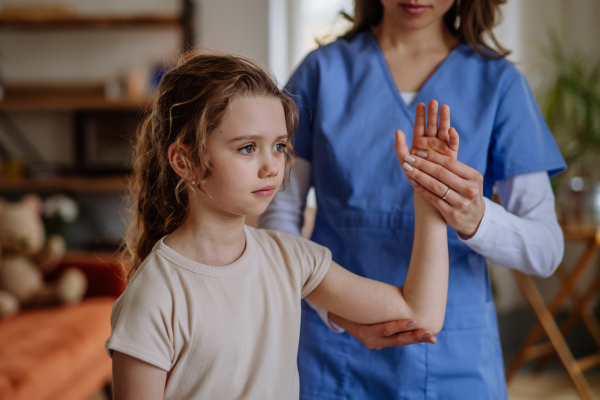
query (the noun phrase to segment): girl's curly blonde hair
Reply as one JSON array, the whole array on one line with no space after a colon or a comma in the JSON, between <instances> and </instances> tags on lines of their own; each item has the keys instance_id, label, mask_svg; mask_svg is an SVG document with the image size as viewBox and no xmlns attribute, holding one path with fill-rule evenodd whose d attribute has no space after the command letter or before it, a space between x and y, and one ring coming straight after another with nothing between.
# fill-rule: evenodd
<instances>
[{"instance_id":1,"label":"girl's curly blonde hair","mask_svg":"<svg viewBox=\"0 0 600 400\"><path fill-rule=\"evenodd\" d=\"M212 173L211 163L206 151L207 138L221 123L232 101L239 98L266 97L280 100L285 114L288 138L288 144L284 150L288 173L297 155L292 146L292 137L298 123L298 112L296 104L287 92L279 88L273 76L255 63L243 57L224 55L188 53L182 56L176 68L166 74L159 85L158 96L150 114L138 129L134 142L133 175L131 182L131 220L125 239L123 255L127 260L129 279L151 251L156 242L182 225L187 215L189 198L184 179L174 172L167 155L170 144L177 142L186 145L190 151L189 166L205 171L197 183L199 189Z\"/></svg>"}]
</instances>

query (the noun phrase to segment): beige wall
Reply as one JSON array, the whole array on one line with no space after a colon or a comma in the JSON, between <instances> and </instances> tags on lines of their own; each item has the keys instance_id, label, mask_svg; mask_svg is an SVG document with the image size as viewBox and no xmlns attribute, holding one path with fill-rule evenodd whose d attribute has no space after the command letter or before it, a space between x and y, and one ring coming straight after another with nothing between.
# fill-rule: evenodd
<instances>
[{"instance_id":1,"label":"beige wall","mask_svg":"<svg viewBox=\"0 0 600 400\"><path fill-rule=\"evenodd\" d=\"M548 44L546 30L549 27L556 31L560 36L562 42L568 51L579 50L594 58L600 56L600 47L598 43L600 36L600 25L597 21L597 17L600 13L600 0L509 0L503 7L504 19L495 31L497 36L504 45L514 53L509 57L531 80L535 75L535 71L548 63L543 54Z\"/></svg>"}]
</instances>

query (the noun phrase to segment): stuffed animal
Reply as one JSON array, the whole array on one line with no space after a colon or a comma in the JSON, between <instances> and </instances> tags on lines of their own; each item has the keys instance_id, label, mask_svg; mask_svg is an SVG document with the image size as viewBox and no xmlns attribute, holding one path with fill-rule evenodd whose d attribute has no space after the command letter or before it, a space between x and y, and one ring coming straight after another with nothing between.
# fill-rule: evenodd
<instances>
[{"instance_id":1,"label":"stuffed animal","mask_svg":"<svg viewBox=\"0 0 600 400\"><path fill-rule=\"evenodd\" d=\"M82 299L87 289L87 277L77 268L68 268L53 282L45 282L44 277L54 271L64 257L66 245L63 238L58 235L53 235L46 239L41 213L42 205L40 198L34 195L27 195L18 203L9 203L0 197L0 320L16 313L21 306L38 306L77 303Z\"/></svg>"}]
</instances>

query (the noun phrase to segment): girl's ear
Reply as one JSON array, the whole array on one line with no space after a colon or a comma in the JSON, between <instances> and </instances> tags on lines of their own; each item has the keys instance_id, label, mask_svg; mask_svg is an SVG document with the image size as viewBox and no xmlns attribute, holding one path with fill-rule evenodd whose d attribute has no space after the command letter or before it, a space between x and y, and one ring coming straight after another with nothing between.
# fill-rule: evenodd
<instances>
[{"instance_id":1,"label":"girl's ear","mask_svg":"<svg viewBox=\"0 0 600 400\"><path fill-rule=\"evenodd\" d=\"M169 147L168 152L168 156L170 164L174 171L181 177L186 180L196 180L196 177L192 167L190 154L189 147L179 142L173 142Z\"/></svg>"}]
</instances>

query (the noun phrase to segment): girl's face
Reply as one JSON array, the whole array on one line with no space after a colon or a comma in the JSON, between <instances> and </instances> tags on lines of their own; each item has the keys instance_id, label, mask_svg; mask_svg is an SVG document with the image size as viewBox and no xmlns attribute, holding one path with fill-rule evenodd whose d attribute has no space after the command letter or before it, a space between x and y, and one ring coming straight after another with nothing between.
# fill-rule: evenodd
<instances>
[{"instance_id":1,"label":"girl's face","mask_svg":"<svg viewBox=\"0 0 600 400\"><path fill-rule=\"evenodd\" d=\"M203 186L204 192L210 196L203 196L207 204L224 213L238 215L259 215L265 210L282 183L285 169L285 157L283 152L288 139L285 115L281 102L277 99L261 97L236 99L232 102L220 126L210 133L207 140L207 151L214 171Z\"/></svg>"},{"instance_id":2,"label":"girl's face","mask_svg":"<svg viewBox=\"0 0 600 400\"><path fill-rule=\"evenodd\" d=\"M434 23L441 21L446 12L450 9L455 0L381 0L385 14L384 18L391 19L400 29L412 31L419 30L427 27Z\"/></svg>"}]
</instances>

